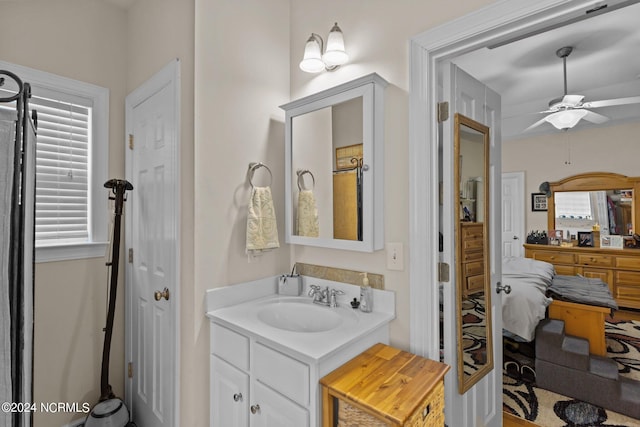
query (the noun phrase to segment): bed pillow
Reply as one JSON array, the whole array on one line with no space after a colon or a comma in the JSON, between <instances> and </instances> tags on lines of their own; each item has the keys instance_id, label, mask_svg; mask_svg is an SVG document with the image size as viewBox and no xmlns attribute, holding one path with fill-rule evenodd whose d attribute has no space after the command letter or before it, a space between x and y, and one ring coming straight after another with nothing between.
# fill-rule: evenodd
<instances>
[{"instance_id":1,"label":"bed pillow","mask_svg":"<svg viewBox=\"0 0 640 427\"><path fill-rule=\"evenodd\" d=\"M528 258L514 257L504 257L502 264L502 272L503 276L515 275L516 276L532 276L537 277L543 280L547 286L550 286L555 275L555 270L552 264L546 262Z\"/></svg>"}]
</instances>

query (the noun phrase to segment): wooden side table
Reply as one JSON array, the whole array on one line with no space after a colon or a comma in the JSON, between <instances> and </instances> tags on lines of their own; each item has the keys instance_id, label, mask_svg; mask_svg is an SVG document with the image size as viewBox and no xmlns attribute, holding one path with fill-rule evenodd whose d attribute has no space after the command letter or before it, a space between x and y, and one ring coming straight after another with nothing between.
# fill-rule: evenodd
<instances>
[{"instance_id":1,"label":"wooden side table","mask_svg":"<svg viewBox=\"0 0 640 427\"><path fill-rule=\"evenodd\" d=\"M404 426L419 427L444 426L444 376L449 369L448 365L421 357L383 344L377 344L370 348L321 379L323 406L323 427L353 427Z\"/></svg>"}]
</instances>

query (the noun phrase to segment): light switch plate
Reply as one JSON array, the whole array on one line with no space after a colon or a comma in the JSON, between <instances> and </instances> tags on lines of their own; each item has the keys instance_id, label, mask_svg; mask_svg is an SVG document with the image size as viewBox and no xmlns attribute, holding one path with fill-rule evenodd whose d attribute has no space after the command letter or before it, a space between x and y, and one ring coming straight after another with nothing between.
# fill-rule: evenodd
<instances>
[{"instance_id":1,"label":"light switch plate","mask_svg":"<svg viewBox=\"0 0 640 427\"><path fill-rule=\"evenodd\" d=\"M386 249L387 263L387 269L391 270L404 271L403 243L387 243Z\"/></svg>"}]
</instances>

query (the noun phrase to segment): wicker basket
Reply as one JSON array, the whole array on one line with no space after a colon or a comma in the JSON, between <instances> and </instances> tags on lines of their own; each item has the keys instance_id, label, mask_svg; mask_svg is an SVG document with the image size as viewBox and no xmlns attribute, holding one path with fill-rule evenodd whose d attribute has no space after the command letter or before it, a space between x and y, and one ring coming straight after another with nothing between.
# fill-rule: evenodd
<instances>
[{"instance_id":1,"label":"wicker basket","mask_svg":"<svg viewBox=\"0 0 640 427\"><path fill-rule=\"evenodd\" d=\"M444 385L442 380L427 396L402 427L440 427L444 426ZM339 400L338 421L337 427L387 427L395 425L377 418L353 406L343 400Z\"/></svg>"}]
</instances>

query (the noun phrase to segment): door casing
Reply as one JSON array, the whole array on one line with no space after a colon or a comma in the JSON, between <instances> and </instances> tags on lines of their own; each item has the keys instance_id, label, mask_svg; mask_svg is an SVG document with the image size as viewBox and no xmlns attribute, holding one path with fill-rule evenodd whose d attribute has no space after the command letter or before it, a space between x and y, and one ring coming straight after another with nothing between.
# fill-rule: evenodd
<instances>
[{"instance_id":1,"label":"door casing","mask_svg":"<svg viewBox=\"0 0 640 427\"><path fill-rule=\"evenodd\" d=\"M410 40L410 72L409 117L410 247L410 348L413 353L439 360L439 309L438 270L439 250L438 207L439 190L438 146L431 141L438 141L437 104L439 93L437 67L440 62L486 46L513 35L540 30L549 21L560 22L583 13L586 8L595 5L595 1L579 0L568 2L561 0L543 0L536 2L525 0L512 0L508 2L498 2L416 36ZM424 286L425 282L436 286Z\"/></svg>"}]
</instances>

